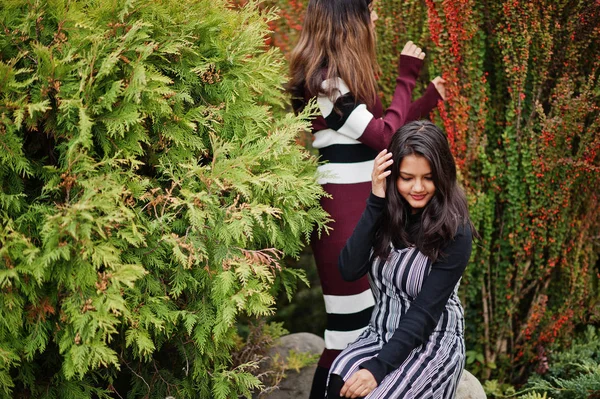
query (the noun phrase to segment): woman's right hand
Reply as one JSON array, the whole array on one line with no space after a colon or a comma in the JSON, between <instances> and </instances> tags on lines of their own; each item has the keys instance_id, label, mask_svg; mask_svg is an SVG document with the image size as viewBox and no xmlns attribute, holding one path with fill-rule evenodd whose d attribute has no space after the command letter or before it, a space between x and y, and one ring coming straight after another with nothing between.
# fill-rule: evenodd
<instances>
[{"instance_id":1,"label":"woman's right hand","mask_svg":"<svg viewBox=\"0 0 600 399\"><path fill-rule=\"evenodd\" d=\"M376 196L381 198L385 198L386 186L386 177L391 174L391 170L386 170L393 164L392 153L384 149L376 157L374 163L372 174L372 193Z\"/></svg>"},{"instance_id":2,"label":"woman's right hand","mask_svg":"<svg viewBox=\"0 0 600 399\"><path fill-rule=\"evenodd\" d=\"M417 58L421 60L423 60L424 59L426 54L421 51L423 50L411 41L408 41L401 52L401 55L405 55Z\"/></svg>"}]
</instances>

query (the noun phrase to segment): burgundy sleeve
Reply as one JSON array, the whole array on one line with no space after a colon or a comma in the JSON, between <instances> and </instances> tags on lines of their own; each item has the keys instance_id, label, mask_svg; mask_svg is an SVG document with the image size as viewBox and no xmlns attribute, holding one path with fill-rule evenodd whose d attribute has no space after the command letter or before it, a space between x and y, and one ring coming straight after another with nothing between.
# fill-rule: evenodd
<instances>
[{"instance_id":1,"label":"burgundy sleeve","mask_svg":"<svg viewBox=\"0 0 600 399\"><path fill-rule=\"evenodd\" d=\"M433 263L429 274L424 282L420 292L400 320L398 326L390 340L384 345L377 356L363 363L359 367L369 370L379 384L387 374L396 369L405 361L413 349L427 342L438 322L452 293L464 272L470 256L472 244L472 236L470 227L468 225L460 229L455 238L443 251L444 258Z\"/></svg>"},{"instance_id":2,"label":"burgundy sleeve","mask_svg":"<svg viewBox=\"0 0 600 399\"><path fill-rule=\"evenodd\" d=\"M417 100L411 103L406 120L407 123L411 121L417 120L428 117L429 113L435 108L440 100L443 100L433 83L430 83L427 88L424 94Z\"/></svg>"},{"instance_id":3,"label":"burgundy sleeve","mask_svg":"<svg viewBox=\"0 0 600 399\"><path fill-rule=\"evenodd\" d=\"M383 118L373 118L367 126L364 132L358 140L367 145L379 151L388 147L392 137L397 130L407 122L412 99L412 92L421 67L423 66L423 61L415 57L401 55L398 70L398 76L396 80L396 88L390 105L387 109Z\"/></svg>"}]
</instances>

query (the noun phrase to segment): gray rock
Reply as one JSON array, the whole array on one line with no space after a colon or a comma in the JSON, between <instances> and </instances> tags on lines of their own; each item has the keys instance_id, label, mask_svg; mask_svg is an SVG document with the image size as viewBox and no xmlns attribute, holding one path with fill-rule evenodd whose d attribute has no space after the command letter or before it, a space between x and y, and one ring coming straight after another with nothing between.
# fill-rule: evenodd
<instances>
[{"instance_id":1,"label":"gray rock","mask_svg":"<svg viewBox=\"0 0 600 399\"><path fill-rule=\"evenodd\" d=\"M481 384L478 379L474 377L471 373L466 370L464 370L461 377L457 391L456 399L486 399L487 397L483 388Z\"/></svg>"},{"instance_id":2,"label":"gray rock","mask_svg":"<svg viewBox=\"0 0 600 399\"><path fill-rule=\"evenodd\" d=\"M298 372L291 370L286 371L286 378L281 381L278 388L268 393L264 393L259 396L254 396L263 399L307 399L309 396L312 380L317 365L315 365L303 368ZM282 337L268 355L272 357L278 353L280 358L286 359L290 350L301 352L315 354L320 354L324 348L324 340L320 337L310 333L297 333ZM455 399L488 399L480 382L470 373L464 369L459 385Z\"/></svg>"},{"instance_id":3,"label":"gray rock","mask_svg":"<svg viewBox=\"0 0 600 399\"><path fill-rule=\"evenodd\" d=\"M309 397L312 380L317 364L305 367L296 372L295 370L286 370L286 378L282 380L277 389L268 393L264 393L259 396L253 396L262 399L300 399ZM281 337L269 353L271 358L279 354L279 358L285 359L291 350L300 353L321 354L325 346L323 338L311 333L296 333Z\"/></svg>"},{"instance_id":4,"label":"gray rock","mask_svg":"<svg viewBox=\"0 0 600 399\"><path fill-rule=\"evenodd\" d=\"M268 393L263 394L258 397L261 399L300 399L309 398L312 381L316 369L316 365L301 368L299 373L294 370L288 370L286 373L286 378L282 380L278 388Z\"/></svg>"},{"instance_id":5,"label":"gray rock","mask_svg":"<svg viewBox=\"0 0 600 399\"><path fill-rule=\"evenodd\" d=\"M283 358L287 357L290 350L294 350L296 352L315 354L319 354L323 351L325 346L323 338L311 333L293 333L279 338L274 347L269 353L270 356L274 356L276 352Z\"/></svg>"}]
</instances>

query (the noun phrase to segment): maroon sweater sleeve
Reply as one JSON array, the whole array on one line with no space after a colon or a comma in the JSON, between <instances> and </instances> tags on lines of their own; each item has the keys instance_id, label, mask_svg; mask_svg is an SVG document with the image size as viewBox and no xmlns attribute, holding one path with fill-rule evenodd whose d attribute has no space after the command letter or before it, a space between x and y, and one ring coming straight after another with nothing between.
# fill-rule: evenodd
<instances>
[{"instance_id":1,"label":"maroon sweater sleeve","mask_svg":"<svg viewBox=\"0 0 600 399\"><path fill-rule=\"evenodd\" d=\"M433 109L440 97L435 88L431 92L431 87L428 88L424 96L411 105L412 94L420 69L423 65L423 61L417 58L409 56L401 55L398 70L398 76L396 80L396 88L390 105L387 109L383 118L373 118L367 126L364 132L358 140L372 148L379 151L388 147L392 137L398 129L410 120L418 119L420 116L425 115Z\"/></svg>"},{"instance_id":2,"label":"maroon sweater sleeve","mask_svg":"<svg viewBox=\"0 0 600 399\"><path fill-rule=\"evenodd\" d=\"M429 113L437 106L438 102L442 99L434 84L430 83L426 89L425 93L417 100L411 103L409 111L406 120L407 123L411 121L417 120L428 117Z\"/></svg>"}]
</instances>

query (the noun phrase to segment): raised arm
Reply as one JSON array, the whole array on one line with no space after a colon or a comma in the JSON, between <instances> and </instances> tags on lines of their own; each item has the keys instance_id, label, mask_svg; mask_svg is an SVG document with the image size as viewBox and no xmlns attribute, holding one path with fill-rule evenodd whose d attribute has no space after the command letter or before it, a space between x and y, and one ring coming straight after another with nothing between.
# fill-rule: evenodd
<instances>
[{"instance_id":1,"label":"raised arm","mask_svg":"<svg viewBox=\"0 0 600 399\"><path fill-rule=\"evenodd\" d=\"M411 109L412 91L423 63L424 54L413 42L408 42L402 51L399 62L395 90L391 104L382 118L375 118L365 104L356 101L346 84L339 78L323 81L323 89L333 84L338 90L338 96L334 99L324 96L319 96L317 100L322 116L319 122L312 122L316 130L330 129L352 140L357 140L379 151L386 148L395 132L408 121L409 113ZM423 96L424 100L419 100L412 111L414 115L425 113L437 104L437 99L435 89Z\"/></svg>"},{"instance_id":2,"label":"raised arm","mask_svg":"<svg viewBox=\"0 0 600 399\"><path fill-rule=\"evenodd\" d=\"M437 105L440 100L446 101L445 86L446 81L438 75L437 77L432 80L426 89L425 93L418 99L411 104L407 117L407 123L411 121L426 118L429 114Z\"/></svg>"},{"instance_id":3,"label":"raised arm","mask_svg":"<svg viewBox=\"0 0 600 399\"><path fill-rule=\"evenodd\" d=\"M389 169L393 162L392 157L392 153L388 153L387 150L382 150L375 158L372 174L372 190L367 202L366 207L357 225L340 254L338 264L342 277L348 281L353 281L363 276L368 272L370 264L369 262L372 245L377 223L385 205L385 179L391 172Z\"/></svg>"},{"instance_id":4,"label":"raised arm","mask_svg":"<svg viewBox=\"0 0 600 399\"><path fill-rule=\"evenodd\" d=\"M382 118L371 118L363 133L357 140L379 151L387 147L396 131L407 122L412 99L412 90L414 89L416 80L423 63L422 59L413 56L405 55L401 55L399 63L398 76L396 79L396 85L391 104L386 110Z\"/></svg>"}]
</instances>

